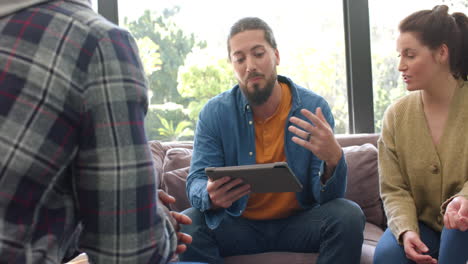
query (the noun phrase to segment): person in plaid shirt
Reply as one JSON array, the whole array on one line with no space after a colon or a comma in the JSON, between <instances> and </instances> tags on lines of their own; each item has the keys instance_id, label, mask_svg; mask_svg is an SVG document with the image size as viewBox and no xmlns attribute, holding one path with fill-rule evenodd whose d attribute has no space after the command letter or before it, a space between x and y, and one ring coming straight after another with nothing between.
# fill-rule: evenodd
<instances>
[{"instance_id":1,"label":"person in plaid shirt","mask_svg":"<svg viewBox=\"0 0 468 264\"><path fill-rule=\"evenodd\" d=\"M158 197L155 173L144 129L144 119L147 109L147 85L135 42L130 34L107 21L94 12L87 0L48 1L44 0L0 0L0 236L0 263L62 263L66 253L74 244L74 234L77 227L83 227L78 242L79 249L87 253L91 263L166 263L176 254L183 251L192 238L179 232L179 224L190 224L190 218L167 210L164 204L174 200L163 193Z\"/></svg>"}]
</instances>

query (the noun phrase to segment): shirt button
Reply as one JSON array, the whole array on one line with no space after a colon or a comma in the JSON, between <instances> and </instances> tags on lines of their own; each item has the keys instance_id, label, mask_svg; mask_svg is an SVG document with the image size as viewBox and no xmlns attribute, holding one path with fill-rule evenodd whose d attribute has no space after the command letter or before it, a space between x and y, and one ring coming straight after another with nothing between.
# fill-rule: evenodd
<instances>
[{"instance_id":1,"label":"shirt button","mask_svg":"<svg viewBox=\"0 0 468 264\"><path fill-rule=\"evenodd\" d=\"M249 125L252 125L253 122L251 121L249 121Z\"/></svg>"},{"instance_id":2,"label":"shirt button","mask_svg":"<svg viewBox=\"0 0 468 264\"><path fill-rule=\"evenodd\" d=\"M436 174L440 173L439 172L439 167L436 165L434 164L430 166L430 169L431 173Z\"/></svg>"},{"instance_id":3,"label":"shirt button","mask_svg":"<svg viewBox=\"0 0 468 264\"><path fill-rule=\"evenodd\" d=\"M249 155L252 156L253 154L253 152L249 152Z\"/></svg>"}]
</instances>

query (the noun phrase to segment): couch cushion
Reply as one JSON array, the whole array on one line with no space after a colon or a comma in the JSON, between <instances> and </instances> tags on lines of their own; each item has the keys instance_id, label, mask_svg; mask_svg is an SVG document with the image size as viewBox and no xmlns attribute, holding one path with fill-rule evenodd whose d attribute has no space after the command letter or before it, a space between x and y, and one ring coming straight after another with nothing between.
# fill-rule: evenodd
<instances>
[{"instance_id":1,"label":"couch cushion","mask_svg":"<svg viewBox=\"0 0 468 264\"><path fill-rule=\"evenodd\" d=\"M161 189L165 190L169 194L176 198L176 202L170 205L170 210L181 211L190 207L190 205L186 193L186 180L189 170L190 162L192 154L192 149L184 148L180 148L172 148L166 151L166 155L164 161L162 172L162 178Z\"/></svg>"},{"instance_id":2,"label":"couch cushion","mask_svg":"<svg viewBox=\"0 0 468 264\"><path fill-rule=\"evenodd\" d=\"M348 166L348 170L347 189L345 197L359 204L366 216L367 221L381 227L385 227L386 221L379 192L379 183L377 157L378 153L377 148L371 144L367 143L362 145L345 147L343 149Z\"/></svg>"}]
</instances>

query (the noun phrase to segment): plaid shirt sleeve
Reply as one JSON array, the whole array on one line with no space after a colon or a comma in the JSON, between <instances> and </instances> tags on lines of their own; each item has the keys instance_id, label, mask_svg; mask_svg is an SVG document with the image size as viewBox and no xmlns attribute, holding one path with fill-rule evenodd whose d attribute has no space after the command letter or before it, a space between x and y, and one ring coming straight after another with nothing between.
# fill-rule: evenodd
<instances>
[{"instance_id":1,"label":"plaid shirt sleeve","mask_svg":"<svg viewBox=\"0 0 468 264\"><path fill-rule=\"evenodd\" d=\"M85 87L82 129L80 137L80 148L77 158L76 191L84 229L80 241L80 246L88 254L90 259L99 263L167 263L174 252L177 241L173 227L161 207L157 205L156 178L144 130L144 118L147 108L147 85L135 42L129 34L119 29L113 29L105 36L95 40L95 49L89 63L88 71L89 77ZM94 41L90 38L88 44L92 46Z\"/></svg>"}]
</instances>

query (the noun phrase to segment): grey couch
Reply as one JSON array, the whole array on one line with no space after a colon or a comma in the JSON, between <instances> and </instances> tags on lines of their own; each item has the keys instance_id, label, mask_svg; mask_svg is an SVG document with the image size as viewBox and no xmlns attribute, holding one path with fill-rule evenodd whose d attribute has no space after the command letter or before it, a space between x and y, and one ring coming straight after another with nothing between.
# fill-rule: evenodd
<instances>
[{"instance_id":1,"label":"grey couch","mask_svg":"<svg viewBox=\"0 0 468 264\"><path fill-rule=\"evenodd\" d=\"M347 189L345 197L356 202L362 208L367 220L364 233L364 242L362 248L361 264L371 264L376 244L387 224L379 195L376 144L379 134L355 134L353 135L338 135L337 138L344 151L348 166L348 178ZM177 202L171 206L171 210L182 211L190 206L186 196L185 187L185 181L188 173L192 150L192 142L170 142L150 141L155 167L160 178L159 187L175 197ZM225 258L225 264L243 263L241 264L259 263L280 264L315 263L319 254L305 253L277 252L268 252L252 255L229 256Z\"/></svg>"}]
</instances>

